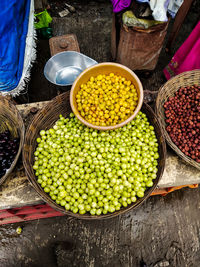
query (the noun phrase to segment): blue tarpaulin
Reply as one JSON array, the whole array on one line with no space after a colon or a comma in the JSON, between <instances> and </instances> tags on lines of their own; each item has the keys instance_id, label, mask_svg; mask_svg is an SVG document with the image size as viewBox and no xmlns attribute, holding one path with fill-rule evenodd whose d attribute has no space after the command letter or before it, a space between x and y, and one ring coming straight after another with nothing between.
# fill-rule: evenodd
<instances>
[{"instance_id":1,"label":"blue tarpaulin","mask_svg":"<svg viewBox=\"0 0 200 267\"><path fill-rule=\"evenodd\" d=\"M22 74L24 61L24 55L26 44L26 35L27 37L29 19L30 5L31 0L0 0L0 91L10 91L16 88L20 80Z\"/></svg>"}]
</instances>

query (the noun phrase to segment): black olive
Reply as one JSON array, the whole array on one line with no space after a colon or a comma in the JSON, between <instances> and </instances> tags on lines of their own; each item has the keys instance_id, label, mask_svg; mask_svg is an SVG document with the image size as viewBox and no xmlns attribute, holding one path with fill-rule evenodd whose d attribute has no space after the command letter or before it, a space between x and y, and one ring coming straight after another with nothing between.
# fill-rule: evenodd
<instances>
[{"instance_id":1,"label":"black olive","mask_svg":"<svg viewBox=\"0 0 200 267\"><path fill-rule=\"evenodd\" d=\"M6 169L9 169L18 151L19 145L19 138L14 138L13 140L10 133L8 130L0 134L0 178L6 173Z\"/></svg>"}]
</instances>

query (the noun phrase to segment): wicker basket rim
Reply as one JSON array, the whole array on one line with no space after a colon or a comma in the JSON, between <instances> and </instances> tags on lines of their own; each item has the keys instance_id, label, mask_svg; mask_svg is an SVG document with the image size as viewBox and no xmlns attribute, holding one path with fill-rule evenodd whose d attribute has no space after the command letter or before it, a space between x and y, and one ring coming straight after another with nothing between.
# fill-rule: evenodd
<instances>
[{"instance_id":1,"label":"wicker basket rim","mask_svg":"<svg viewBox=\"0 0 200 267\"><path fill-rule=\"evenodd\" d=\"M5 96L0 95L0 102L7 103L8 103L11 108L11 110L10 108L11 114L17 114L17 117L20 121L21 126L19 136L20 139L18 151L13 162L12 163L10 167L7 171L3 177L1 177L0 181L0 185L2 185L5 181L7 178L11 173L16 165L17 162L23 147L25 135L25 128L23 120L20 113L15 105L11 101L4 97Z\"/></svg>"},{"instance_id":2,"label":"wicker basket rim","mask_svg":"<svg viewBox=\"0 0 200 267\"><path fill-rule=\"evenodd\" d=\"M200 170L200 163L198 163L194 160L183 153L174 143L171 139L168 133L165 128L165 122L164 117L161 116L160 107L163 111L163 107L160 105L163 93L164 92L169 92L168 88L172 86L170 85L176 83L179 79L183 78L187 78L188 81L193 81L193 75L197 75L198 76L200 82L200 69L194 69L196 70L188 71L184 72L177 75L168 80L168 81L159 88L158 93L156 100L156 114L160 123L162 130L167 142L171 148L175 151L175 153L179 156L187 163ZM182 87L181 84L182 84L180 81L179 86L179 88L175 89L171 95L175 95L174 94L178 89Z\"/></svg>"},{"instance_id":3,"label":"wicker basket rim","mask_svg":"<svg viewBox=\"0 0 200 267\"><path fill-rule=\"evenodd\" d=\"M79 219L91 220L98 219L106 219L115 217L129 211L134 208L138 207L151 193L156 187L163 173L165 164L166 152L166 146L165 141L162 134L163 134L158 120L155 115L153 111L148 105L144 103L144 104L154 115L155 120L160 131L163 141L160 145L162 153L164 154L164 157L162 161L162 165L160 167L160 176L154 181L156 181L152 187L148 189L148 194L143 198L142 198L134 204L131 205L125 208L121 208L119 211L109 214L97 216L93 216L85 214L84 215L76 214L73 213L69 211L64 210L61 206L57 205L43 190L36 181L35 176L32 177L31 167L31 163L27 155L28 151L28 147L25 146L28 142L28 133L30 129L31 131L31 124L37 122L37 119L40 113L44 114L44 112L47 108L53 110L54 104L59 103L67 94L65 93L56 97L50 102L40 111L35 116L26 133L23 152L23 161L25 169L28 179L33 187L42 199L54 208L67 215L78 218Z\"/></svg>"}]
</instances>

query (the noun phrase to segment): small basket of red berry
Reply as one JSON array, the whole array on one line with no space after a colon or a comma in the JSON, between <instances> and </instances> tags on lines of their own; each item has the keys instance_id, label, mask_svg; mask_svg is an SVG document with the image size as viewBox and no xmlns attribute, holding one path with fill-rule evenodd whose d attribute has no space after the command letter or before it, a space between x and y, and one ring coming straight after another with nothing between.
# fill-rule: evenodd
<instances>
[{"instance_id":1,"label":"small basket of red berry","mask_svg":"<svg viewBox=\"0 0 200 267\"><path fill-rule=\"evenodd\" d=\"M156 102L156 112L164 133L166 139L168 143L175 152L183 159L188 163L197 168L200 169L200 70L194 70L179 74L165 83L159 90Z\"/></svg>"}]
</instances>

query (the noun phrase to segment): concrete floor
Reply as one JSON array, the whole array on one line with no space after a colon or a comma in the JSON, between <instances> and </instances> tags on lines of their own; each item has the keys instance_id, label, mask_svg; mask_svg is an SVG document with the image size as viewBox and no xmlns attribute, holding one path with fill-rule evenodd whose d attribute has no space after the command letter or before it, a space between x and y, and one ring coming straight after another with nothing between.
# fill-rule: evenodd
<instances>
[{"instance_id":1,"label":"concrete floor","mask_svg":"<svg viewBox=\"0 0 200 267\"><path fill-rule=\"evenodd\" d=\"M163 197L158 196L149 198L140 208L131 211L127 214L116 218L103 221L82 221L68 217L61 217L38 220L21 224L23 230L20 236L16 232L17 224L1 226L0 231L0 267L86 267L132 267L145 266L142 261L149 267L176 267L200 267L200 190L186 188ZM50 1L54 18L53 25L54 35L70 33L76 33L78 38L81 51L99 61L110 60L111 3L105 0L97 1L78 1L67 1L76 7L76 13L65 18L58 18L55 7L62 1ZM44 64L50 56L47 40L38 40L38 56L32 71L31 81L28 86L28 93L16 99L17 103L30 102L50 99L57 94L57 87L47 82L42 73ZM163 49L157 66L153 74L148 79L140 75L145 89L157 90L164 81L162 70L172 56L165 54ZM181 44L191 31L198 16L199 0L193 2L192 8L186 19L174 46L172 55Z\"/></svg>"},{"instance_id":2,"label":"concrete floor","mask_svg":"<svg viewBox=\"0 0 200 267\"><path fill-rule=\"evenodd\" d=\"M23 230L20 236L16 233L16 229L19 224L1 226L0 231L0 267L87 267L135 267L146 266L141 264L142 260L149 267L198 267L200 263L200 193L199 189L192 189L186 188L163 197L157 196L151 197L139 208L119 217L107 220L96 221L82 221L68 217L61 217L38 220L21 224Z\"/></svg>"}]
</instances>

